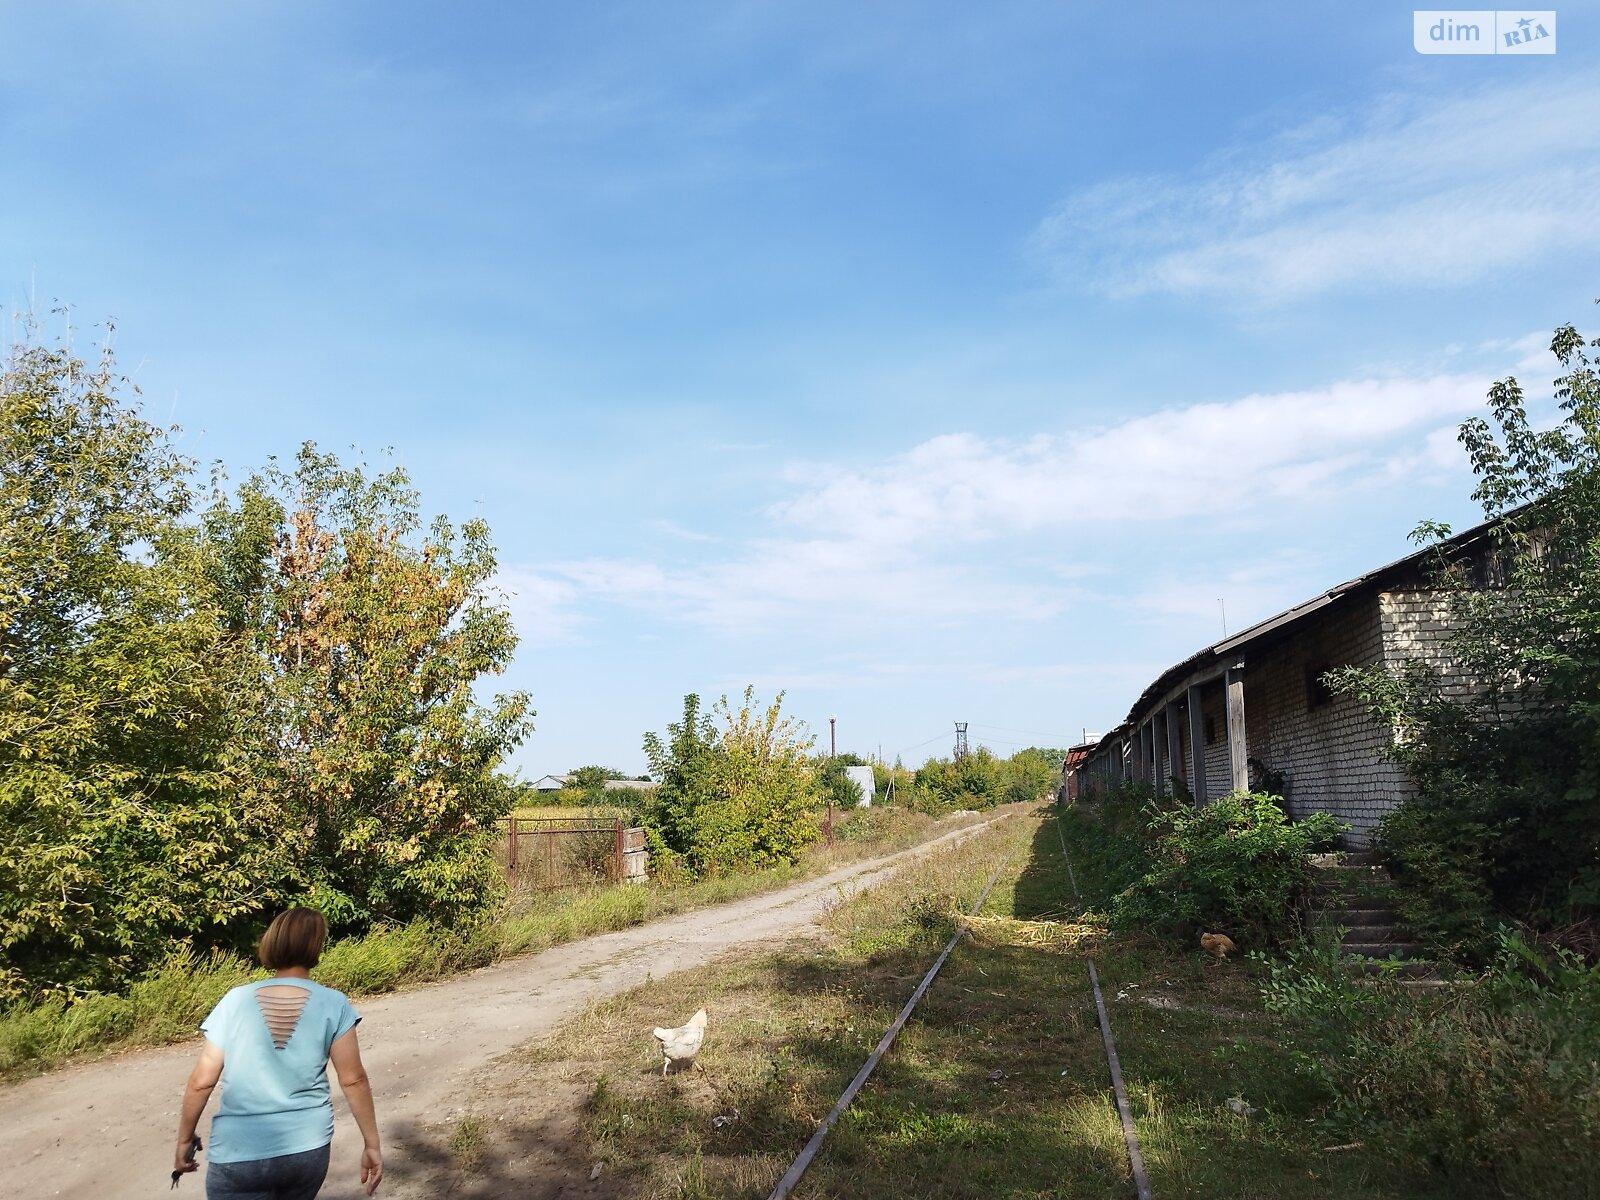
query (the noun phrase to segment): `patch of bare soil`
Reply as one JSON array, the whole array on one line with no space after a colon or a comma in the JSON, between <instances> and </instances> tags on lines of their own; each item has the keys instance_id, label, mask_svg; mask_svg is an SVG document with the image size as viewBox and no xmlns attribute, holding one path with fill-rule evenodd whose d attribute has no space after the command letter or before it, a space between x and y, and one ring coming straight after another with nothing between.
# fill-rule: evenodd
<instances>
[{"instance_id":1,"label":"patch of bare soil","mask_svg":"<svg viewBox=\"0 0 1600 1200\"><path fill-rule=\"evenodd\" d=\"M580 1131L582 1110L589 1097L588 1085L571 1080L557 1065L539 1065L503 1060L483 1070L462 1108L441 1119L416 1123L398 1132L408 1140L408 1188L421 1194L470 1200L552 1200L556 1197L611 1200L618 1195L614 1174L588 1159ZM468 1151L460 1135L465 1127L476 1132Z\"/></svg>"}]
</instances>

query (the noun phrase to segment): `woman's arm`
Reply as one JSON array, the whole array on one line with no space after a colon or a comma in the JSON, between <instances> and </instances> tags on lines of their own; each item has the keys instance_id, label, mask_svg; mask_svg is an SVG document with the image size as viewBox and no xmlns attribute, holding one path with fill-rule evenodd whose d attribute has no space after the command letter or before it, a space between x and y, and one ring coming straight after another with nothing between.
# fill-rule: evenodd
<instances>
[{"instance_id":1,"label":"woman's arm","mask_svg":"<svg viewBox=\"0 0 1600 1200\"><path fill-rule=\"evenodd\" d=\"M334 1067L343 1093L363 1137L361 1180L367 1196L372 1196L381 1181L383 1168L379 1136L371 1087L361 1059L355 1026L335 1040L330 1049L330 1059Z\"/></svg>"},{"instance_id":2,"label":"woman's arm","mask_svg":"<svg viewBox=\"0 0 1600 1200\"><path fill-rule=\"evenodd\" d=\"M174 1169L179 1172L191 1172L198 1168L189 1151L199 1119L221 1075L224 1059L223 1050L208 1039L203 1042L199 1057L187 1082L181 1106L174 1162Z\"/></svg>"}]
</instances>

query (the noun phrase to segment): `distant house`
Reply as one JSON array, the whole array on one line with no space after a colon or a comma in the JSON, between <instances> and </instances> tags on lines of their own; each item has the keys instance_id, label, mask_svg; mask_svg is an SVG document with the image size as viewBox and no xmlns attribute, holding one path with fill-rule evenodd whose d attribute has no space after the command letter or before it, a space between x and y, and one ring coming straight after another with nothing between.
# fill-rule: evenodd
<instances>
[{"instance_id":1,"label":"distant house","mask_svg":"<svg viewBox=\"0 0 1600 1200\"><path fill-rule=\"evenodd\" d=\"M1441 552L1480 584L1495 583L1498 570L1485 524L1449 540L1365 574L1196 653L1150 682L1121 724L1087 748L1081 762L1068 761L1068 784L1091 796L1123 782L1143 782L1167 791L1175 779L1201 804L1250 786L1282 793L1292 817L1323 810L1350 824L1349 843L1367 845L1380 818L1406 798L1410 783L1400 766L1384 755L1392 739L1353 697L1332 695L1321 680L1326 671L1344 665L1399 667L1409 661L1423 660L1440 673L1446 694L1461 694L1470 687L1446 657L1451 628L1447 596L1428 582L1427 559Z\"/></svg>"},{"instance_id":2,"label":"distant house","mask_svg":"<svg viewBox=\"0 0 1600 1200\"><path fill-rule=\"evenodd\" d=\"M612 779L605 781L604 786L606 790L651 790L658 786L654 781L633 779Z\"/></svg>"},{"instance_id":3,"label":"distant house","mask_svg":"<svg viewBox=\"0 0 1600 1200\"><path fill-rule=\"evenodd\" d=\"M570 774L549 774L534 781L530 786L534 791L542 793L556 792L568 785L572 777ZM605 790L650 790L657 786L654 782L647 780L623 779L607 779L604 783Z\"/></svg>"}]
</instances>

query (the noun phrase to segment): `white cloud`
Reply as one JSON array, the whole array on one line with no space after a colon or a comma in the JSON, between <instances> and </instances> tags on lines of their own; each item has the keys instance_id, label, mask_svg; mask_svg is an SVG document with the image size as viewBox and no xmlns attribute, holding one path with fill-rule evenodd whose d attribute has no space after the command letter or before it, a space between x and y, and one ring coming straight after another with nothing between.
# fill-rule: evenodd
<instances>
[{"instance_id":1,"label":"white cloud","mask_svg":"<svg viewBox=\"0 0 1600 1200\"><path fill-rule=\"evenodd\" d=\"M774 509L774 515L793 525L879 546L905 546L961 539L973 541L1040 530L1081 531L1109 521L1159 521L1236 513L1283 501L1318 499L1385 469L1384 455L1422 428L1480 408L1487 381L1476 376L1442 375L1426 379L1357 380L1302 392L1251 395L1238 400L1164 410L1103 428L1007 441L960 434L937 437L869 471L843 472ZM811 466L806 474L813 479L824 472Z\"/></svg>"},{"instance_id":2,"label":"white cloud","mask_svg":"<svg viewBox=\"0 0 1600 1200\"><path fill-rule=\"evenodd\" d=\"M500 569L491 584L490 593L499 592L511 614L518 634L524 644L531 646L556 644L572 640L587 621L578 607L581 596L578 588L572 581L530 568L513 566Z\"/></svg>"},{"instance_id":3,"label":"white cloud","mask_svg":"<svg viewBox=\"0 0 1600 1200\"><path fill-rule=\"evenodd\" d=\"M1451 374L1424 379L1356 380L1301 392L1251 395L1232 401L1165 410L1095 429L1009 440L958 433L936 437L863 470L813 463L794 467L797 495L769 510L766 535L740 544L679 542L680 563L596 557L507 572L536 640L575 635L581 627L580 610L607 603L736 635L784 630L847 634L950 629L980 620L1027 625L1052 620L1081 600L1101 566L1075 558L1080 535L1220 518L1269 524L1376 481L1386 488L1445 469L1449 420L1480 408L1485 379ZM1200 590L1206 605L1219 593L1246 605L1282 589L1281 563L1277 582L1235 574L1223 592ZM1162 603L1159 588L1141 601L1144 610L1177 616L1195 614ZM1194 583L1172 589L1193 606Z\"/></svg>"},{"instance_id":4,"label":"white cloud","mask_svg":"<svg viewBox=\"0 0 1600 1200\"><path fill-rule=\"evenodd\" d=\"M1059 278L1122 297L1150 293L1217 294L1260 303L1325 290L1449 285L1530 263L1555 252L1566 255L1600 247L1600 127L1600 85L1589 77L1569 84L1523 84L1414 103L1391 98L1362 115L1322 120L1256 146L1239 146L1187 173L1115 179L1071 194L1037 228L1033 246Z\"/></svg>"},{"instance_id":5,"label":"white cloud","mask_svg":"<svg viewBox=\"0 0 1600 1200\"><path fill-rule=\"evenodd\" d=\"M664 518L653 518L648 522L648 526L656 531L678 539L697 542L715 542L721 539L713 535L690 529Z\"/></svg>"},{"instance_id":6,"label":"white cloud","mask_svg":"<svg viewBox=\"0 0 1600 1200\"><path fill-rule=\"evenodd\" d=\"M1552 334L1542 331L1529 334L1513 342L1510 348L1520 356L1515 363L1516 369L1523 371L1549 370L1553 375L1559 367L1559 362L1551 350Z\"/></svg>"},{"instance_id":7,"label":"white cloud","mask_svg":"<svg viewBox=\"0 0 1600 1200\"><path fill-rule=\"evenodd\" d=\"M894 552L850 538L802 540L764 539L747 544L743 553L731 559L671 569L635 560L593 559L550 564L547 570L569 581L586 596L737 634L784 626L818 633L836 621L852 629L891 626L908 618L935 625L985 617L1016 621L1038 620L1059 613L1073 593L1067 587L1021 584L900 550Z\"/></svg>"},{"instance_id":8,"label":"white cloud","mask_svg":"<svg viewBox=\"0 0 1600 1200\"><path fill-rule=\"evenodd\" d=\"M1240 631L1341 581L1319 577L1316 556L1303 550L1287 550L1268 559L1237 565L1228 569L1163 575L1131 597L1130 605L1164 625L1182 624L1207 632L1207 640L1215 640Z\"/></svg>"}]
</instances>

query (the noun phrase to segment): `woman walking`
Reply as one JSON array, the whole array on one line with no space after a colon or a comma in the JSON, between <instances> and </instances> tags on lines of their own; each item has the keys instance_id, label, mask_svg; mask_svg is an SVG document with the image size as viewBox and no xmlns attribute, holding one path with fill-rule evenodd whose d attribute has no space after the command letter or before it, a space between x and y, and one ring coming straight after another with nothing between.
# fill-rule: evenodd
<instances>
[{"instance_id":1,"label":"woman walking","mask_svg":"<svg viewBox=\"0 0 1600 1200\"><path fill-rule=\"evenodd\" d=\"M326 1069L330 1060L363 1139L360 1180L371 1197L384 1174L371 1088L360 1057L355 1026L361 1019L342 993L311 981L308 974L319 960L328 933L324 917L313 909L293 908L276 917L260 941L258 959L274 976L230 990L202 1024L205 1041L183 1096L174 1163L174 1183L183 1172L196 1170L191 1147L200 1116L219 1079L222 1085L219 1107L211 1126L206 1191L209 1200L310 1200L318 1194L328 1169L333 1120Z\"/></svg>"}]
</instances>

